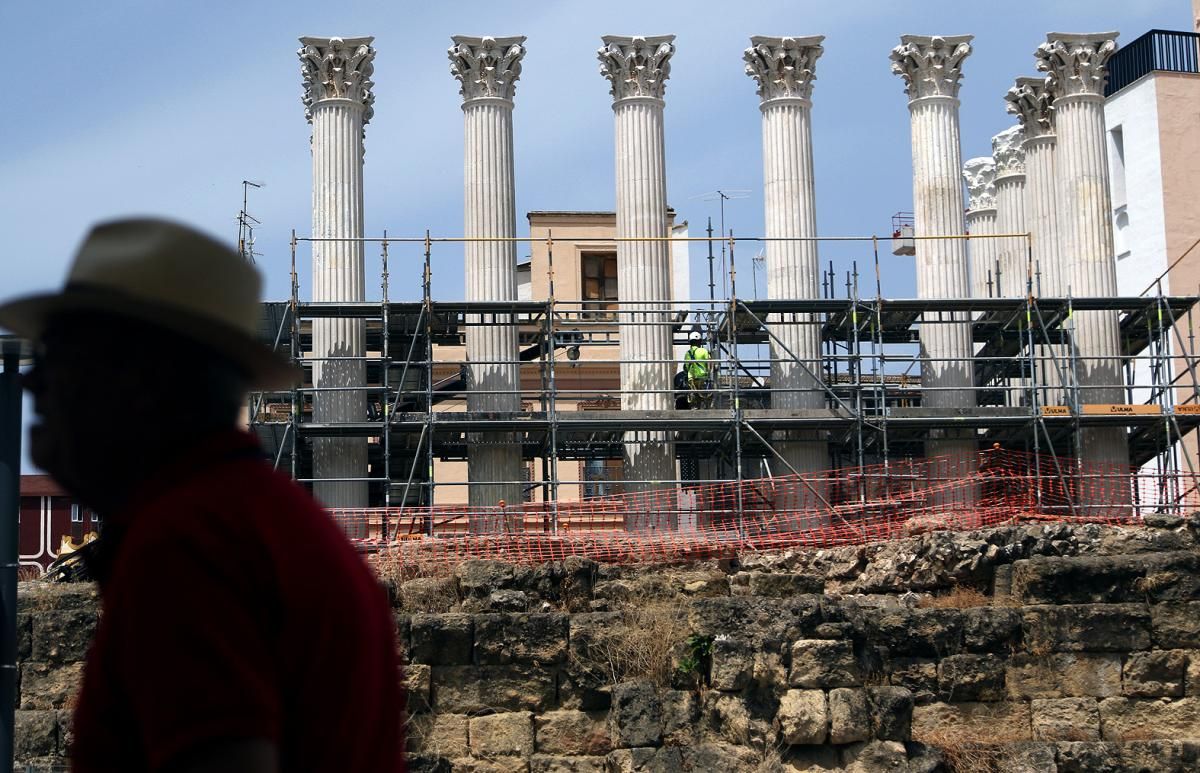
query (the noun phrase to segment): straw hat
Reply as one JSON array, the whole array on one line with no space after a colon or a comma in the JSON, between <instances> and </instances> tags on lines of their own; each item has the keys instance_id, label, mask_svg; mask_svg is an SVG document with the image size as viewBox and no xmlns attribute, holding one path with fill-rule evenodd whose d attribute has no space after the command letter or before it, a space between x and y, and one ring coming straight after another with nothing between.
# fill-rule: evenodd
<instances>
[{"instance_id":1,"label":"straw hat","mask_svg":"<svg viewBox=\"0 0 1200 773\"><path fill-rule=\"evenodd\" d=\"M19 298L0 305L0 325L29 340L40 340L48 320L55 314L72 311L105 312L136 319L176 333L203 344L232 360L246 372L252 389L287 388L298 382L299 370L258 340L257 333L262 313L260 299L262 281L258 271L227 246L190 227L170 221L148 218L111 221L94 227L78 251L62 292Z\"/></svg>"}]
</instances>

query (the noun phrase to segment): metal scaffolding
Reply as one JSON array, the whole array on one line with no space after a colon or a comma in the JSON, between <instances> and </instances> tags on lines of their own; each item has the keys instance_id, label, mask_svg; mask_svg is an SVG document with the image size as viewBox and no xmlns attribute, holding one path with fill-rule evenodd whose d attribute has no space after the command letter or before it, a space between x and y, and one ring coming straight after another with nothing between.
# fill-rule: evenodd
<instances>
[{"instance_id":1,"label":"metal scaffolding","mask_svg":"<svg viewBox=\"0 0 1200 773\"><path fill-rule=\"evenodd\" d=\"M387 236L359 240L378 246L381 300L358 303L301 302L296 253L317 238L292 236L291 300L265 304L263 337L305 369L305 383L289 392L252 395L250 422L279 467L307 485L313 483L311 440L331 436L368 437L371 502L371 535L381 541L411 534L439 535L445 523L472 520L466 507L437 507L439 489L468 484L440 481L434 473L438 462L466 460L467 448L485 433L513 433L529 465L540 465L540 474L524 481L534 505L501 504L496 529L528 528L533 511L546 533L557 534L575 486L586 497L587 476L564 476L561 462L618 460L635 430L670 432L680 465L676 481L639 481L680 490L732 483L738 514L746 510L747 482L764 477L762 460L781 459L777 439L802 430L829 439L831 471L847 470L821 500L832 512L844 502L867 502L875 489L868 475L851 472L871 468L903 480L932 432L973 431L982 447L1027 452L1039 508L1074 513L1090 506L1069 496L1041 502L1042 478L1060 481L1102 474L1077 467L1079 428L1116 425L1128 430L1132 473L1156 476L1155 508L1181 504L1195 492L1195 460L1184 438L1200 424L1200 386L1197 382L1192 313L1198 297L1155 294L1113 298L1040 297L1037 266L1028 265L1024 298L893 299L883 295L877 236L822 239L867 244L873 256L873 287L864 294L856 262L843 278L824 270L821 299L749 300L737 296L737 247L768 240L757 237L717 237L728 249L729 298L694 301L667 299L600 310L587 301L555 298L553 235L546 235L548 298L530 302L433 301L432 256L437 246L471 241L461 238ZM690 331L701 330L712 352L715 376L701 408L664 411L605 410L629 393L621 386L566 377L578 366L618 366L618 333L635 325L666 325L675 347L685 347ZM466 357L454 355L470 325L517 325L520 344L522 410L505 414L466 411ZM950 410L922 407L921 371L934 363L918 349L922 327L965 322L975 342L973 408ZM1118 316L1120 326L1123 405L1088 405L1076 377L1083 361L1073 344L1073 313L1100 310ZM367 329L366 384L318 388L312 384L311 321L323 317L362 318ZM823 360L808 389L822 394L824 409L772 409L771 364L783 361L806 366L780 339L781 325L819 325ZM364 390L369 412L358 421L325 425L311 420L313 394L328 390ZM389 256L416 247L421 255L421 300L396 302L389 298ZM680 395L670 382L652 390Z\"/></svg>"}]
</instances>

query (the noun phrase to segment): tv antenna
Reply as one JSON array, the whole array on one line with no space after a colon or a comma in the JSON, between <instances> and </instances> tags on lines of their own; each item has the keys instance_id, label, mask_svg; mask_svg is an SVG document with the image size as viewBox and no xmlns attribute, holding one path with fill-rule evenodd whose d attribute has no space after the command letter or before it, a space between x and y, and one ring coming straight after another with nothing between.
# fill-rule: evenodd
<instances>
[{"instance_id":1,"label":"tv antenna","mask_svg":"<svg viewBox=\"0 0 1200 773\"><path fill-rule=\"evenodd\" d=\"M248 190L252 187L258 189L265 187L266 183L261 181L242 180L243 192L243 205L237 218L239 228L238 235L238 250L244 259L251 264L255 264L255 256L262 254L254 252L254 229L262 223L248 213Z\"/></svg>"},{"instance_id":2,"label":"tv antenna","mask_svg":"<svg viewBox=\"0 0 1200 773\"><path fill-rule=\"evenodd\" d=\"M693 200L697 199L705 201L719 200L720 204L721 250L721 270L723 295L727 295L725 277L726 279L726 253L725 202L729 200L749 198L751 191L747 189L719 189L689 197ZM712 259L710 250L710 261Z\"/></svg>"}]
</instances>

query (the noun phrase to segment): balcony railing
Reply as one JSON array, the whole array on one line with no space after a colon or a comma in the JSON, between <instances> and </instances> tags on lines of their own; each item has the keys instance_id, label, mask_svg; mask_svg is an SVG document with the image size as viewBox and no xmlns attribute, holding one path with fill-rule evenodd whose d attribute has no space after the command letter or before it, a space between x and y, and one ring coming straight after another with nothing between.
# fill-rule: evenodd
<instances>
[{"instance_id":1,"label":"balcony railing","mask_svg":"<svg viewBox=\"0 0 1200 773\"><path fill-rule=\"evenodd\" d=\"M1157 71L1200 73L1200 34L1189 32L1151 30L1121 49L1112 56L1108 67L1109 73L1105 96L1111 96L1150 72Z\"/></svg>"}]
</instances>

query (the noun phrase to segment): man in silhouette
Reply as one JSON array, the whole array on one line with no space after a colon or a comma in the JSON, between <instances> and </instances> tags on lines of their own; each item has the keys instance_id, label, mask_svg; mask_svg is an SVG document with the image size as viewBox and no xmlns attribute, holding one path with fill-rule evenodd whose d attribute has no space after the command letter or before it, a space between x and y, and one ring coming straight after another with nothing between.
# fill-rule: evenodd
<instances>
[{"instance_id":1,"label":"man in silhouette","mask_svg":"<svg viewBox=\"0 0 1200 773\"><path fill-rule=\"evenodd\" d=\"M289 387L297 378L290 365L256 341L261 280L256 271L229 248L183 225L145 218L100 224L86 237L62 291L0 304L0 325L35 342L35 365L26 378L38 420L30 434L31 457L77 499L104 517L104 535L88 547L87 565L100 586L103 608L75 713L74 770L258 773L403 770L402 704L394 627L384 593L356 551L305 491L266 463L255 439L237 427L246 389Z\"/></svg>"}]
</instances>

